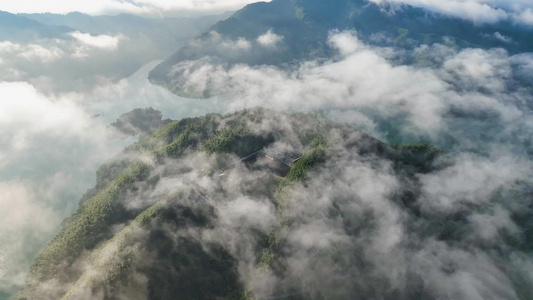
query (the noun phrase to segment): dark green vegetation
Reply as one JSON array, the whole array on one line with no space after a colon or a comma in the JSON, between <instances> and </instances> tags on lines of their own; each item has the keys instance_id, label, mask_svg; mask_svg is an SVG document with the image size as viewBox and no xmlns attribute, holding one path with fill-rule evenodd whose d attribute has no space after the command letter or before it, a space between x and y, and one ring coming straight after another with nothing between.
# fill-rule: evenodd
<instances>
[{"instance_id":1,"label":"dark green vegetation","mask_svg":"<svg viewBox=\"0 0 533 300\"><path fill-rule=\"evenodd\" d=\"M134 188L135 183L146 179L150 168L144 163L135 161L131 163L128 167L111 181L100 191L96 195L80 206L79 210L64 223L65 228L40 255L35 261L31 271L35 276L35 280L42 280L48 278L57 271L58 264L67 258L74 258L78 256L86 249L92 249L100 242L105 239L110 237L109 229L113 225L127 220L129 213L125 211L121 202L124 201L128 191Z\"/></svg>"},{"instance_id":2,"label":"dark green vegetation","mask_svg":"<svg viewBox=\"0 0 533 300\"><path fill-rule=\"evenodd\" d=\"M442 150L428 145L388 145L350 127L337 124L315 114L285 114L258 108L222 116L216 114L170 122L125 149L123 154L101 166L97 173L97 185L83 196L78 212L63 222L63 229L35 260L19 299L260 299L272 297L291 299L344 299L353 294L390 299L411 299L430 295L420 284L417 276L408 279L404 290L393 290L375 268L364 249L375 234L379 223L388 218L379 217L380 206L391 205L414 217L404 226L425 238L433 237L451 245L460 244L466 236L462 212L444 218L423 215L418 200L422 192L418 184L418 176L437 171L435 163L447 158ZM377 186L389 176L396 176L402 184L384 200L363 198L381 194ZM297 239L312 239L322 227L338 224L306 248ZM510 241L527 250L532 245L510 237ZM361 177L363 181L376 175L376 181L359 184L354 178ZM514 216L519 224L527 223L527 214ZM529 287L516 274L522 292ZM295 161L289 167L283 157L291 157ZM320 246L331 236L330 246ZM301 287L304 278L313 284ZM341 232L345 235L343 239L334 238ZM350 193L342 191L355 184ZM362 209L352 212L353 204Z\"/></svg>"},{"instance_id":3,"label":"dark green vegetation","mask_svg":"<svg viewBox=\"0 0 533 300\"><path fill-rule=\"evenodd\" d=\"M227 19L217 23L205 33L183 47L153 70L150 75L150 81L167 87L175 93L198 97L209 97L213 91L200 92L189 90L184 85L185 80L180 72L169 72L176 65L209 57L209 62L225 64L272 65L283 68L297 64L303 60L331 58L335 51L328 44L327 40L332 30L356 30L359 38L365 43L372 45L413 49L421 45L443 44L458 49L470 47L486 49L500 47L512 53L528 52L533 50L533 41L530 28L521 27L508 21L495 24L474 24L470 21L441 15L407 5L397 6L379 6L365 0L275 0L267 3L263 2L250 4ZM284 39L274 47L266 47L257 42L258 37L270 31ZM227 48L227 41L234 43L242 37L250 42L250 49L243 51ZM496 32L514 41L509 43L495 36ZM404 63L421 63L413 59Z\"/></svg>"},{"instance_id":4,"label":"dark green vegetation","mask_svg":"<svg viewBox=\"0 0 533 300\"><path fill-rule=\"evenodd\" d=\"M156 188L163 178L189 172L192 166L183 166L184 160L203 155L214 164L201 172L217 178L217 168L231 163L231 154L241 157L285 139L289 136L297 136L294 145L303 154L283 180L267 181L271 189L278 190L272 203L277 203L281 225L287 226L289 216L284 215L284 207L290 205L289 190L302 180L313 167L327 160L328 133L333 127L346 132L354 130L333 124L316 115L298 114L289 117L261 109L255 109L224 116L212 114L199 118L190 118L168 123L150 135L142 137L140 141L126 148L125 155L103 164L97 172L97 185L85 194L76 213L63 222L64 228L41 253L32 266L26 285L18 299L33 299L37 294L49 299L76 299L88 289L95 295L101 294L110 299L122 295L130 295L141 273L147 280L142 287L133 290L151 299L210 299L220 297L230 299L251 299L236 269L238 257L234 257L218 243L200 240L185 232L206 230L213 227L217 221L216 206L206 201L231 197L231 187L220 186L220 191L202 191L193 182L188 186L178 185L156 198L147 192ZM275 230L264 234L264 242L257 244L257 267L266 271L273 265L280 269L281 233ZM367 146L385 145L363 134L362 138ZM275 127L279 122L292 125L291 132ZM99 274L94 276L87 267L96 269ZM259 129L266 124L274 128L270 130ZM48 290L43 287L52 284L55 288ZM388 151L392 156L395 152L392 148ZM138 110L124 116L135 115Z\"/></svg>"},{"instance_id":5,"label":"dark green vegetation","mask_svg":"<svg viewBox=\"0 0 533 300\"><path fill-rule=\"evenodd\" d=\"M319 145L304 154L296 164L291 169L286 178L287 181L295 181L302 180L307 172L311 167L325 159L325 145Z\"/></svg>"},{"instance_id":6,"label":"dark green vegetation","mask_svg":"<svg viewBox=\"0 0 533 300\"><path fill-rule=\"evenodd\" d=\"M131 136L139 134L144 135L152 133L156 130L172 121L168 119L164 120L162 118L163 116L161 112L154 109L150 107L151 108L138 108L131 111L127 113L123 114L118 118L116 122L112 123L110 126L118 131L119 134L123 134L125 136Z\"/></svg>"},{"instance_id":7,"label":"dark green vegetation","mask_svg":"<svg viewBox=\"0 0 533 300\"><path fill-rule=\"evenodd\" d=\"M390 144L391 147L399 151L401 159L399 161L400 163L414 167L419 172L430 172L434 167L432 163L436 158L445 153L442 149L429 145L422 144L408 145Z\"/></svg>"}]
</instances>

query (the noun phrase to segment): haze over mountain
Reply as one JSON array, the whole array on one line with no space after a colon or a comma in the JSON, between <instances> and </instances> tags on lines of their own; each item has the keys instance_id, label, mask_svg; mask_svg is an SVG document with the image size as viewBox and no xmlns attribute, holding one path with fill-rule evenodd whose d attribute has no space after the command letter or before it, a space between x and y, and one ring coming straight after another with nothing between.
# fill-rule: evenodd
<instances>
[{"instance_id":1,"label":"haze over mountain","mask_svg":"<svg viewBox=\"0 0 533 300\"><path fill-rule=\"evenodd\" d=\"M307 114L290 115L262 109L254 109L223 116L215 114L172 122L125 149L125 153L98 169L97 185L84 195L77 212L63 222L64 229L43 251L33 264L25 287L16 299L111 299L215 299L325 299L371 298L376 299L438 299L450 295L459 300L478 296L487 299L526 299L531 297L531 282L523 280L531 244L526 235L517 235L513 226L530 228L531 208L524 207L529 194L518 185L511 189L494 187L497 191L490 202L502 205L498 210L489 202L479 203L467 200L454 209L438 199L448 192L438 189L438 182L454 171L461 178L487 163L464 164L463 159L447 157L440 149L426 146L389 146L345 125L337 124L317 115ZM477 231L493 218L499 218L509 213L516 225L501 224L501 233ZM513 192L516 196L514 204L505 203L504 194ZM454 185L448 177L442 184ZM526 167L513 166L518 173Z\"/></svg>"},{"instance_id":2,"label":"haze over mountain","mask_svg":"<svg viewBox=\"0 0 533 300\"><path fill-rule=\"evenodd\" d=\"M2 21L0 21L0 37L3 41L0 45L0 50L4 56L4 72L0 75L0 79L10 81L27 80L46 93L68 92L77 89L78 92L90 90L109 82L115 82L132 74L144 65L169 56L174 50L185 44L187 40L199 34L218 21L227 17L230 13L213 16L205 16L198 18L145 18L138 16L124 14L113 16L91 16L79 13L71 13L66 15L44 14L23 14L15 15L2 12Z\"/></svg>"},{"instance_id":3,"label":"haze over mountain","mask_svg":"<svg viewBox=\"0 0 533 300\"><path fill-rule=\"evenodd\" d=\"M146 17L158 18L162 16L194 17L217 14L239 9L248 4L254 2L254 0L228 0L224 1L202 0L177 1L157 0L145 0L127 1L105 0L79 1L50 0L45 3L39 0L27 0L23 1L13 0L5 0L0 3L0 10L7 11L13 13L43 13L66 14L74 12L80 12L94 16L126 14L133 14Z\"/></svg>"},{"instance_id":4,"label":"haze over mountain","mask_svg":"<svg viewBox=\"0 0 533 300\"><path fill-rule=\"evenodd\" d=\"M170 17L183 14L205 14L212 9L249 1L191 1L180 11L185 2L137 1L48 2L48 11L38 2L22 11L29 0L19 7L23 15L7 15L0 51L0 131L0 299L353 299L518 299L533 299L533 222L533 61L532 44L533 4L526 0L368 0L278 0L251 4L231 15L187 19ZM37 11L72 12L75 5L88 14L29 14ZM97 15L104 11L124 14Z\"/></svg>"},{"instance_id":5,"label":"haze over mountain","mask_svg":"<svg viewBox=\"0 0 533 300\"><path fill-rule=\"evenodd\" d=\"M65 38L69 32L73 31L72 28L62 25L46 25L22 16L11 14L7 12L0 11L0 40L8 40L22 42L26 42L31 41L37 38Z\"/></svg>"},{"instance_id":6,"label":"haze over mountain","mask_svg":"<svg viewBox=\"0 0 533 300\"><path fill-rule=\"evenodd\" d=\"M206 58L214 63L224 65L246 64L251 66L264 65L285 66L298 64L301 60L318 59L325 59L334 53L327 41L332 30L355 30L359 39L363 42L374 46L391 47L412 50L423 45L443 44L457 48L486 48L502 47L512 54L533 51L532 28L507 21L502 21L492 24L475 24L468 20L440 14L408 5L399 5L386 2L378 4L364 0L335 0L326 2L313 0L275 0L268 3L261 2L248 5L228 19L217 23L207 32L184 47L153 70L150 75L151 81L168 87L178 93L188 94L182 87L184 79L180 77L185 71L175 67L181 63ZM413 63L408 60L403 63Z\"/></svg>"},{"instance_id":7,"label":"haze over mountain","mask_svg":"<svg viewBox=\"0 0 533 300\"><path fill-rule=\"evenodd\" d=\"M64 15L47 13L41 14L18 14L29 19L37 21L43 24L54 26L67 26L82 32L94 35L112 35L121 34L137 40L145 38L149 39L160 52L161 57L166 57L176 48L181 46L186 41L202 33L215 23L228 17L234 13L228 12L218 15L205 16L196 18L144 18L139 16L128 14L122 14L111 16L92 16L81 13L75 12Z\"/></svg>"},{"instance_id":8,"label":"haze over mountain","mask_svg":"<svg viewBox=\"0 0 533 300\"><path fill-rule=\"evenodd\" d=\"M6 33L0 40L0 94L3 99L0 103L0 242L0 299L8 299L23 285L25 275L37 254L59 229L61 221L77 209L77 199L95 182L94 173L97 167L135 139L113 140L117 135L108 125L122 114L135 108L152 106L165 111L165 117L181 118L222 110L211 101L201 104L177 97L148 83L146 78L149 71L175 47L188 35L179 31L191 28L176 28L162 32L159 36L150 36L154 25L166 22L139 17L138 32L119 32L129 25L119 26L121 17L101 17L117 27L106 24L87 32L79 28L44 24L20 15L6 14L0 20L0 31ZM193 19L183 19L183 24L205 24L208 16L197 22ZM68 17L77 27L75 15ZM81 17L81 23L90 17Z\"/></svg>"}]
</instances>

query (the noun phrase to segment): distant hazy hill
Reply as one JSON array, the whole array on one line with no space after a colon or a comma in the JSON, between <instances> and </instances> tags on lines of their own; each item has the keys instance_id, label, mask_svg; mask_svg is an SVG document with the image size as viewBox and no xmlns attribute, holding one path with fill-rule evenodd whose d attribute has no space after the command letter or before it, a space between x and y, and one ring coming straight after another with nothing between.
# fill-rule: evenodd
<instances>
[{"instance_id":1,"label":"distant hazy hill","mask_svg":"<svg viewBox=\"0 0 533 300\"><path fill-rule=\"evenodd\" d=\"M133 38L141 36L148 38L157 46L159 50L167 52L180 45L185 41L202 33L215 23L228 17L233 13L229 12L219 15L207 16L196 18L146 18L129 14L121 14L114 16L92 16L77 12L64 15L47 13L41 14L18 14L20 16L52 26L67 26L85 33L89 33L94 35L105 34L111 35L122 34Z\"/></svg>"},{"instance_id":2,"label":"distant hazy hill","mask_svg":"<svg viewBox=\"0 0 533 300\"><path fill-rule=\"evenodd\" d=\"M26 42L38 38L66 38L66 33L74 31L73 29L67 26L61 25L52 25L44 24L26 17L9 13L7 12L0 11L0 41L8 40L16 42Z\"/></svg>"},{"instance_id":3,"label":"distant hazy hill","mask_svg":"<svg viewBox=\"0 0 533 300\"><path fill-rule=\"evenodd\" d=\"M407 5L379 6L364 0L275 0L268 3L261 2L248 5L228 19L217 23L204 34L178 51L151 72L150 77L152 82L166 86L179 93L179 87L170 86L172 78L181 74L171 74L172 66L184 61L197 59L207 56L212 60L222 63L244 63L252 65L270 64L279 66L303 59L328 57L330 49L327 44L328 33L332 30L356 30L360 38L366 43L375 45L399 47L409 49L423 44L442 43L456 47L479 47L483 48L502 47L513 53L533 51L532 30L504 22L492 25L476 25L469 21L441 15ZM282 38L276 50L266 49L257 39L269 31ZM250 52L236 54L227 47L228 42L236 44L241 37L249 41ZM212 32L216 32L220 36L214 36Z\"/></svg>"},{"instance_id":4,"label":"distant hazy hill","mask_svg":"<svg viewBox=\"0 0 533 300\"><path fill-rule=\"evenodd\" d=\"M167 119L163 120L163 116L161 112L150 107L145 109L139 108L133 110L127 113L122 114L117 120L110 125L110 128L115 129L117 137L126 137L140 134L142 136L152 133L172 120Z\"/></svg>"},{"instance_id":5,"label":"distant hazy hill","mask_svg":"<svg viewBox=\"0 0 533 300\"><path fill-rule=\"evenodd\" d=\"M311 244L311 253L299 264L294 261L306 251L293 243L291 236L298 236L303 224L311 220L327 223L334 222L346 235L356 238L366 230L373 230L372 212L365 216L352 215L347 207L360 201L347 194L324 206L326 215L317 215L312 205L300 203L307 190L313 194L318 184L327 187L344 178L334 166L338 164L380 165L379 159L390 164L390 172L401 175L406 180L434 169L433 162L443 151L429 146L389 146L348 126L334 123L316 115L308 114L288 115L264 109L253 109L223 116L215 114L172 122L127 148L121 156L101 166L97 172L97 185L85 194L76 213L63 222L63 229L41 253L32 266L24 288L16 299L263 299L291 293L299 299L314 299L311 295L318 293L329 299L347 299L351 296L365 294L353 280L357 273L367 268L362 261L348 259L360 245L343 245L342 240L321 250L325 245ZM391 201L415 214L418 209L413 199L418 187L405 185ZM346 276L334 284L301 289L302 271L315 280L323 280L323 276L333 276L342 270L348 270ZM385 293L391 295L423 295L423 288ZM271 286L267 289L249 290L262 281ZM357 280L371 282L373 276L370 271L367 278ZM322 269L322 263L327 263L331 269ZM380 287L387 286L387 282L379 282Z\"/></svg>"},{"instance_id":6,"label":"distant hazy hill","mask_svg":"<svg viewBox=\"0 0 533 300\"><path fill-rule=\"evenodd\" d=\"M80 13L71 13L64 15L46 13L42 14L12 14L0 11L0 42L7 41L6 46L2 53L4 72L0 74L0 80L25 80L33 82L48 93L52 90L59 91L87 91L108 82L114 82L129 76L146 64L166 58L178 48L186 44L189 39L203 32L215 23L227 17L232 13L194 18L146 18L125 14L113 16L92 16ZM36 78L47 78L51 80L36 80Z\"/></svg>"}]
</instances>

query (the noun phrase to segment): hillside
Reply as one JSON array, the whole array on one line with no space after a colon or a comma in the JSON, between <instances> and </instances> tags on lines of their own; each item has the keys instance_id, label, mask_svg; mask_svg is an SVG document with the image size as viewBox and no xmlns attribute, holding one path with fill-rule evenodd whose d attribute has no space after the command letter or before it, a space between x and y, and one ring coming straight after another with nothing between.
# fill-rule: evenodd
<instances>
[{"instance_id":1,"label":"hillside","mask_svg":"<svg viewBox=\"0 0 533 300\"><path fill-rule=\"evenodd\" d=\"M459 211L454 215L440 215L424 209L420 177L453 165L453 161L437 148L421 145L388 145L348 126L335 123L315 114L286 114L258 108L225 115L214 114L171 122L126 148L121 155L101 166L97 173L97 185L83 196L78 211L63 222L63 229L41 253L32 266L24 288L16 299L354 299L439 299L449 291L439 290L439 276L451 276L470 269L468 264L456 264L461 258L446 258L446 253L463 253L473 246L469 230L462 222L476 209ZM495 267L512 279L511 290L502 290L499 285L486 293L514 294L525 300L531 296L531 289L514 269L504 267L511 250L503 244L478 246L485 256L473 255L471 264L485 264L487 268ZM518 240L511 240L513 247L530 251L531 246Z\"/></svg>"},{"instance_id":2,"label":"hillside","mask_svg":"<svg viewBox=\"0 0 533 300\"><path fill-rule=\"evenodd\" d=\"M371 45L391 47L403 49L413 49L421 45L444 44L458 48L472 47L485 49L499 47L503 48L512 53L533 51L533 41L529 38L532 29L505 22L494 24L474 24L470 21L442 15L407 5L379 5L363 0L275 0L267 3L263 2L250 4L226 20L218 22L202 35L193 40L155 68L150 75L151 82L167 87L178 94L200 97L183 91L181 85L182 77L187 77L172 67L190 61L205 60L222 65L247 64L252 66L269 65L287 68L304 60L330 58L334 51L328 44L328 36L332 30L355 30L360 40Z\"/></svg>"},{"instance_id":3,"label":"hillside","mask_svg":"<svg viewBox=\"0 0 533 300\"><path fill-rule=\"evenodd\" d=\"M83 299L99 295L109 300L125 296L129 299L213 299L219 297L238 299L251 298L251 282L239 273L241 264L250 264L250 271L260 278L272 272L289 280L295 280L288 264L293 250L287 239L306 217L296 215L289 209L295 205L292 191L305 187L307 174L312 168L317 175L325 161L355 156L360 163L371 163L380 157L393 165L396 172L416 173L428 167L437 152L428 148L418 155L430 155L417 164L404 153L346 126L332 123L316 115L288 115L261 109L255 109L224 116L211 115L172 122L147 137L125 149L123 155L99 168L96 187L88 191L75 214L64 221L62 232L47 246L35 261L19 299ZM266 207L276 210L272 216L263 220L261 216L230 216L234 201L243 201L249 206ZM249 241L232 245L220 235L240 235L249 235ZM340 203L331 203L332 213L348 221L352 216L341 217ZM292 283L276 289L275 293L296 289ZM332 247L319 257L330 260L335 251Z\"/></svg>"}]
</instances>

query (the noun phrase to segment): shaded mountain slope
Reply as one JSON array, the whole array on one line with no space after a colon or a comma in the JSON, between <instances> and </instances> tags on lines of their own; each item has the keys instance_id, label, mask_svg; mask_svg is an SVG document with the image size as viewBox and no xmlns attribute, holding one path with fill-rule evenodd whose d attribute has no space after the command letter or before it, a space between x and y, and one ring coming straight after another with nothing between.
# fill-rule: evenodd
<instances>
[{"instance_id":1,"label":"shaded mountain slope","mask_svg":"<svg viewBox=\"0 0 533 300\"><path fill-rule=\"evenodd\" d=\"M150 81L168 87L178 93L182 92L179 86L175 87L176 77L183 76L172 67L188 61L193 61L208 57L211 61L222 64L238 64L287 66L302 60L326 58L331 56L333 50L329 46L327 40L329 33L333 30L356 30L361 40L372 45L397 47L409 49L425 44L442 43L456 47L479 47L483 48L502 47L513 53L532 51L531 29L503 22L494 25L488 24L476 25L469 21L441 15L407 5L379 5L363 0L275 0L268 3L261 2L248 5L226 20L216 23L210 30L191 42L159 65L150 73ZM260 38L270 34L275 34L278 40L275 44L266 44L267 40Z\"/></svg>"}]
</instances>

